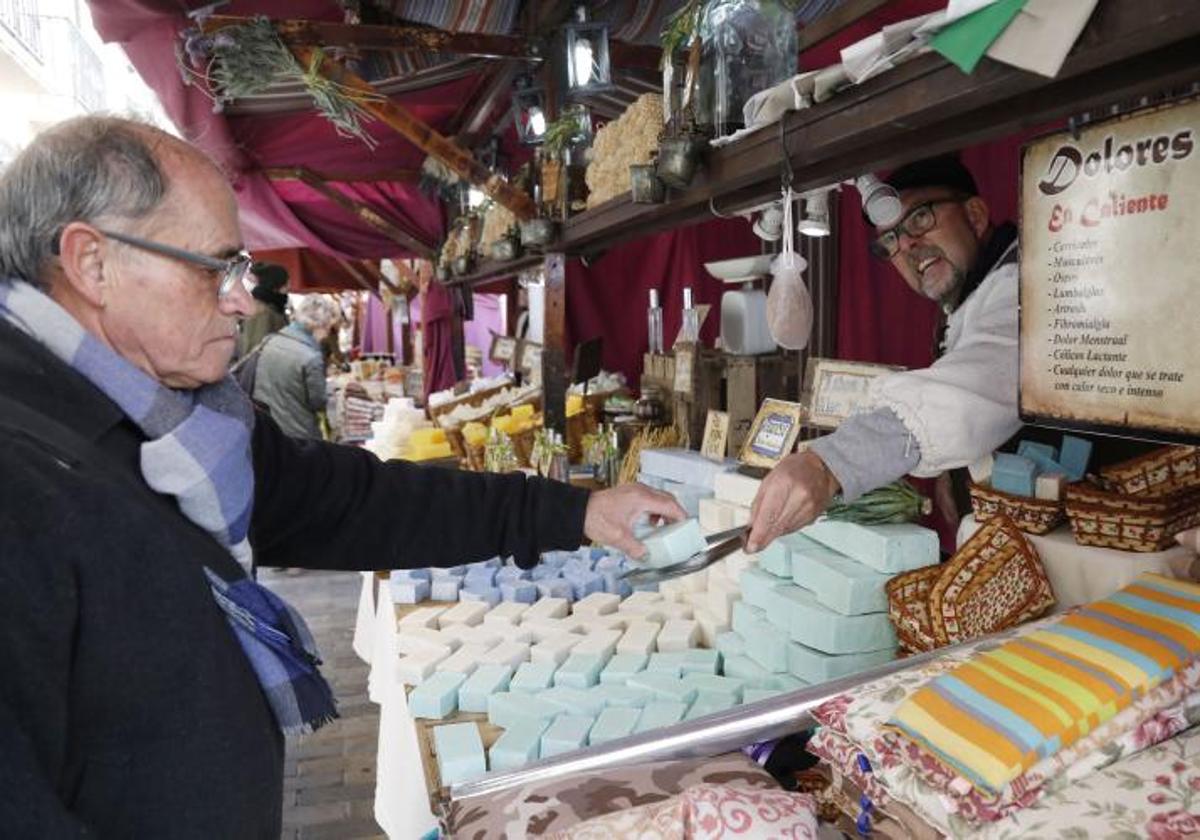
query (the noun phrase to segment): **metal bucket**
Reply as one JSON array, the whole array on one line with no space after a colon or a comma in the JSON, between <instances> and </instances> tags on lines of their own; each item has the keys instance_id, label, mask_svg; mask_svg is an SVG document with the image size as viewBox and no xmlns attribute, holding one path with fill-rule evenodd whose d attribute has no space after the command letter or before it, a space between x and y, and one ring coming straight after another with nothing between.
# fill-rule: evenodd
<instances>
[{"instance_id":1,"label":"metal bucket","mask_svg":"<svg viewBox=\"0 0 1200 840\"><path fill-rule=\"evenodd\" d=\"M520 222L520 237L522 245L528 247L540 247L548 245L556 239L556 226L553 220L542 218L535 218Z\"/></svg>"},{"instance_id":2,"label":"metal bucket","mask_svg":"<svg viewBox=\"0 0 1200 840\"><path fill-rule=\"evenodd\" d=\"M629 167L630 171L632 202L642 204L655 204L662 203L665 199L665 184L657 177L655 164L634 164Z\"/></svg>"},{"instance_id":3,"label":"metal bucket","mask_svg":"<svg viewBox=\"0 0 1200 840\"><path fill-rule=\"evenodd\" d=\"M668 186L679 189L686 189L690 184L701 161L701 155L704 145L704 140L685 136L664 139L660 142L657 161L657 177Z\"/></svg>"}]
</instances>

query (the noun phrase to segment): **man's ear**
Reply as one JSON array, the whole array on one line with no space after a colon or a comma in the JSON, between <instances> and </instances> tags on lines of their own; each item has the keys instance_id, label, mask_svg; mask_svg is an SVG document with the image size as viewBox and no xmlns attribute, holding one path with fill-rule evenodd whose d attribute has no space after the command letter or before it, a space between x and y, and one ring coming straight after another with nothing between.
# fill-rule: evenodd
<instances>
[{"instance_id":1,"label":"man's ear","mask_svg":"<svg viewBox=\"0 0 1200 840\"><path fill-rule=\"evenodd\" d=\"M986 202L978 196L972 196L965 201L963 205L968 221L976 236L977 240L981 241L990 224L990 210Z\"/></svg>"},{"instance_id":2,"label":"man's ear","mask_svg":"<svg viewBox=\"0 0 1200 840\"><path fill-rule=\"evenodd\" d=\"M94 228L82 222L72 222L65 227L59 236L59 265L62 282L70 289L72 294L85 300L97 308L104 305L105 279L103 268L107 252L105 237Z\"/></svg>"}]
</instances>

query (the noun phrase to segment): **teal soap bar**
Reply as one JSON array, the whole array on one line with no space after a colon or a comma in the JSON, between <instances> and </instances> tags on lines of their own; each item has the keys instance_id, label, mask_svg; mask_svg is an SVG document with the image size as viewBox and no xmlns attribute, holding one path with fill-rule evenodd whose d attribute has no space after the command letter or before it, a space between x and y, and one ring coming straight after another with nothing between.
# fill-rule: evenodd
<instances>
[{"instance_id":1,"label":"teal soap bar","mask_svg":"<svg viewBox=\"0 0 1200 840\"><path fill-rule=\"evenodd\" d=\"M595 716L579 714L565 714L555 719L542 736L540 747L541 758L546 758L579 749L587 745L589 733L595 721Z\"/></svg>"},{"instance_id":2,"label":"teal soap bar","mask_svg":"<svg viewBox=\"0 0 1200 840\"><path fill-rule=\"evenodd\" d=\"M601 684L590 689L591 693L603 699L605 708L613 707L640 708L652 700L653 695L646 689L614 684L606 685Z\"/></svg>"},{"instance_id":3,"label":"teal soap bar","mask_svg":"<svg viewBox=\"0 0 1200 840\"><path fill-rule=\"evenodd\" d=\"M738 581L742 594L743 601L751 606L761 609L766 609L770 602L772 590L785 582L778 577L757 567L749 567L738 576Z\"/></svg>"},{"instance_id":4,"label":"teal soap bar","mask_svg":"<svg viewBox=\"0 0 1200 840\"><path fill-rule=\"evenodd\" d=\"M893 626L886 612L871 613L860 615L844 615L823 606L809 590L794 585L782 586L775 591L776 604L766 612L771 619L782 619L786 625L785 629L791 640L829 654L845 654L896 649L896 638Z\"/></svg>"},{"instance_id":5,"label":"teal soap bar","mask_svg":"<svg viewBox=\"0 0 1200 840\"><path fill-rule=\"evenodd\" d=\"M781 695L785 693L783 689L775 688L745 688L743 695L743 704L750 704Z\"/></svg>"},{"instance_id":6,"label":"teal soap bar","mask_svg":"<svg viewBox=\"0 0 1200 840\"><path fill-rule=\"evenodd\" d=\"M786 579L791 577L789 549L783 540L774 540L755 555L750 555L758 560L758 568L778 578Z\"/></svg>"},{"instance_id":7,"label":"teal soap bar","mask_svg":"<svg viewBox=\"0 0 1200 840\"><path fill-rule=\"evenodd\" d=\"M768 620L766 612L743 601L734 604L732 623L733 629L746 640L747 656L769 671L776 672L787 672L787 633L782 631Z\"/></svg>"},{"instance_id":8,"label":"teal soap bar","mask_svg":"<svg viewBox=\"0 0 1200 840\"><path fill-rule=\"evenodd\" d=\"M655 673L647 671L632 677L629 681L628 686L635 688L647 689L657 699L683 703L691 703L695 698L697 692L694 687L685 683L678 677L662 673Z\"/></svg>"},{"instance_id":9,"label":"teal soap bar","mask_svg":"<svg viewBox=\"0 0 1200 840\"><path fill-rule=\"evenodd\" d=\"M597 718L589 733L588 742L594 745L625 737L633 733L642 711L638 708L611 706L606 708Z\"/></svg>"},{"instance_id":10,"label":"teal soap bar","mask_svg":"<svg viewBox=\"0 0 1200 840\"><path fill-rule=\"evenodd\" d=\"M647 535L642 541L647 551L645 562L651 567L658 568L681 562L707 549L707 544L697 519L687 519L680 522L665 526Z\"/></svg>"},{"instance_id":11,"label":"teal soap bar","mask_svg":"<svg viewBox=\"0 0 1200 840\"><path fill-rule=\"evenodd\" d=\"M642 710L634 731L640 733L672 725L682 720L688 709L688 705L680 702L664 701L656 701L647 704Z\"/></svg>"},{"instance_id":12,"label":"teal soap bar","mask_svg":"<svg viewBox=\"0 0 1200 840\"><path fill-rule=\"evenodd\" d=\"M691 706L685 716L684 720L692 720L732 708L735 704L724 700L708 699L703 700L697 699Z\"/></svg>"},{"instance_id":13,"label":"teal soap bar","mask_svg":"<svg viewBox=\"0 0 1200 840\"><path fill-rule=\"evenodd\" d=\"M775 674L770 682L766 687L768 687L786 692L790 692L809 687L810 684L797 678L790 674Z\"/></svg>"},{"instance_id":14,"label":"teal soap bar","mask_svg":"<svg viewBox=\"0 0 1200 840\"><path fill-rule=\"evenodd\" d=\"M537 760L540 756L540 738L550 724L549 720L524 723L504 731L488 752L489 766L492 771L519 769L526 764Z\"/></svg>"},{"instance_id":15,"label":"teal soap bar","mask_svg":"<svg viewBox=\"0 0 1200 840\"><path fill-rule=\"evenodd\" d=\"M508 690L513 672L509 665L486 664L480 666L459 688L458 707L462 712L486 713L488 697L495 693Z\"/></svg>"},{"instance_id":16,"label":"teal soap bar","mask_svg":"<svg viewBox=\"0 0 1200 840\"><path fill-rule=\"evenodd\" d=\"M471 722L436 726L433 730L434 743L442 784L447 786L464 782L480 777L486 773L486 756L476 723Z\"/></svg>"},{"instance_id":17,"label":"teal soap bar","mask_svg":"<svg viewBox=\"0 0 1200 840\"><path fill-rule=\"evenodd\" d=\"M557 708L561 714L582 714L594 716L599 714L605 706L604 699L590 690L566 686L556 686L538 695L539 699Z\"/></svg>"},{"instance_id":18,"label":"teal soap bar","mask_svg":"<svg viewBox=\"0 0 1200 840\"><path fill-rule=\"evenodd\" d=\"M684 652L682 664L682 672L684 676L691 673L716 675L720 673L721 655L718 650L706 649L691 649Z\"/></svg>"},{"instance_id":19,"label":"teal soap bar","mask_svg":"<svg viewBox=\"0 0 1200 840\"><path fill-rule=\"evenodd\" d=\"M994 490L1013 495L1031 497L1035 496L1036 479L1039 469L1035 461L1025 456L1006 453L997 453L994 457L991 485ZM1051 472L1061 472L1062 468L1056 466Z\"/></svg>"},{"instance_id":20,"label":"teal soap bar","mask_svg":"<svg viewBox=\"0 0 1200 840\"><path fill-rule=\"evenodd\" d=\"M726 676L694 673L685 675L683 679L684 683L693 686L697 689L697 697L696 702L710 702L724 703L729 706L735 705L741 702L745 683L741 680Z\"/></svg>"},{"instance_id":21,"label":"teal soap bar","mask_svg":"<svg viewBox=\"0 0 1200 840\"><path fill-rule=\"evenodd\" d=\"M668 652L657 652L650 654L645 671L669 674L677 677L682 674L685 661L686 651L672 651Z\"/></svg>"},{"instance_id":22,"label":"teal soap bar","mask_svg":"<svg viewBox=\"0 0 1200 840\"><path fill-rule=\"evenodd\" d=\"M788 670L792 675L809 684L818 684L859 672L892 660L895 656L895 650L883 650L843 655L831 655L793 642L788 647Z\"/></svg>"},{"instance_id":23,"label":"teal soap bar","mask_svg":"<svg viewBox=\"0 0 1200 840\"><path fill-rule=\"evenodd\" d=\"M808 546L793 548L791 554L792 579L796 584L813 592L821 604L843 615L855 615L887 611L888 607L885 585L894 575L881 573L861 563L803 537Z\"/></svg>"},{"instance_id":24,"label":"teal soap bar","mask_svg":"<svg viewBox=\"0 0 1200 840\"><path fill-rule=\"evenodd\" d=\"M718 634L716 641L716 649L721 653L724 658L740 656L745 656L746 650L745 640L740 634L735 631L731 630Z\"/></svg>"},{"instance_id":25,"label":"teal soap bar","mask_svg":"<svg viewBox=\"0 0 1200 840\"><path fill-rule=\"evenodd\" d=\"M525 662L519 666L510 683L509 690L515 692L534 693L549 688L553 683L553 677L557 667L551 662Z\"/></svg>"},{"instance_id":26,"label":"teal soap bar","mask_svg":"<svg viewBox=\"0 0 1200 840\"><path fill-rule=\"evenodd\" d=\"M725 658L723 671L725 675L742 681L746 687L773 687L775 683L774 678L778 675L766 669L747 656L733 656Z\"/></svg>"},{"instance_id":27,"label":"teal soap bar","mask_svg":"<svg viewBox=\"0 0 1200 840\"><path fill-rule=\"evenodd\" d=\"M457 672L443 671L434 674L414 689L408 698L410 712L414 718L442 719L457 709L459 689L466 680L466 675Z\"/></svg>"},{"instance_id":28,"label":"teal soap bar","mask_svg":"<svg viewBox=\"0 0 1200 840\"><path fill-rule=\"evenodd\" d=\"M541 722L547 722L563 713L563 709L542 699L540 695L512 692L503 692L490 695L487 702L487 710L489 722L504 729L514 728L522 725L535 726Z\"/></svg>"},{"instance_id":29,"label":"teal soap bar","mask_svg":"<svg viewBox=\"0 0 1200 840\"><path fill-rule=\"evenodd\" d=\"M936 531L910 523L879 525L861 525L848 522L822 519L804 528L802 534L880 572L893 574L925 567L939 562L939 540Z\"/></svg>"},{"instance_id":30,"label":"teal soap bar","mask_svg":"<svg viewBox=\"0 0 1200 840\"><path fill-rule=\"evenodd\" d=\"M640 653L617 653L608 663L600 674L600 684L624 685L630 676L645 670L650 656Z\"/></svg>"},{"instance_id":31,"label":"teal soap bar","mask_svg":"<svg viewBox=\"0 0 1200 840\"><path fill-rule=\"evenodd\" d=\"M1084 439L1069 435L1063 435L1059 462L1069 478L1073 481L1081 480L1087 472L1092 450L1092 443Z\"/></svg>"},{"instance_id":32,"label":"teal soap bar","mask_svg":"<svg viewBox=\"0 0 1200 840\"><path fill-rule=\"evenodd\" d=\"M605 658L595 654L584 654L572 653L556 671L553 678L555 686L565 686L583 689L596 685L599 681L600 674L606 662Z\"/></svg>"}]
</instances>

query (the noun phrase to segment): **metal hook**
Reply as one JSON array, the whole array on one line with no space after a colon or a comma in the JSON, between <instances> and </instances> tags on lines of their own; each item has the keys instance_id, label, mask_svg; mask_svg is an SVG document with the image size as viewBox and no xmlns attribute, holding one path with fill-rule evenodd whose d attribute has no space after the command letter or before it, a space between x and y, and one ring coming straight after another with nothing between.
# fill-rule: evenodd
<instances>
[{"instance_id":1,"label":"metal hook","mask_svg":"<svg viewBox=\"0 0 1200 840\"><path fill-rule=\"evenodd\" d=\"M786 189L790 188L794 179L794 171L790 159L790 155L786 141L786 130L787 114L793 110L788 108L781 115L779 121L779 138L784 168L784 173L782 177L782 187Z\"/></svg>"}]
</instances>

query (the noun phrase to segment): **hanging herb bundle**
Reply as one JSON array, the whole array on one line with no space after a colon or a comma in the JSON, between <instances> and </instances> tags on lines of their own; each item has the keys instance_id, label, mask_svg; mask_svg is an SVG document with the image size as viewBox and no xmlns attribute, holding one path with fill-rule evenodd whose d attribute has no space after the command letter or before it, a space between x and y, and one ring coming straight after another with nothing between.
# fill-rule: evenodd
<instances>
[{"instance_id":1,"label":"hanging herb bundle","mask_svg":"<svg viewBox=\"0 0 1200 840\"><path fill-rule=\"evenodd\" d=\"M932 501L917 492L907 481L900 480L863 494L855 501L847 503L836 499L826 510L825 515L831 519L869 525L911 522L932 512Z\"/></svg>"},{"instance_id":2,"label":"hanging herb bundle","mask_svg":"<svg viewBox=\"0 0 1200 840\"><path fill-rule=\"evenodd\" d=\"M552 430L540 428L535 433L531 451L530 462L539 475L545 477L548 473L555 454L559 451L565 452L565 447L561 447L555 442Z\"/></svg>"}]
</instances>

